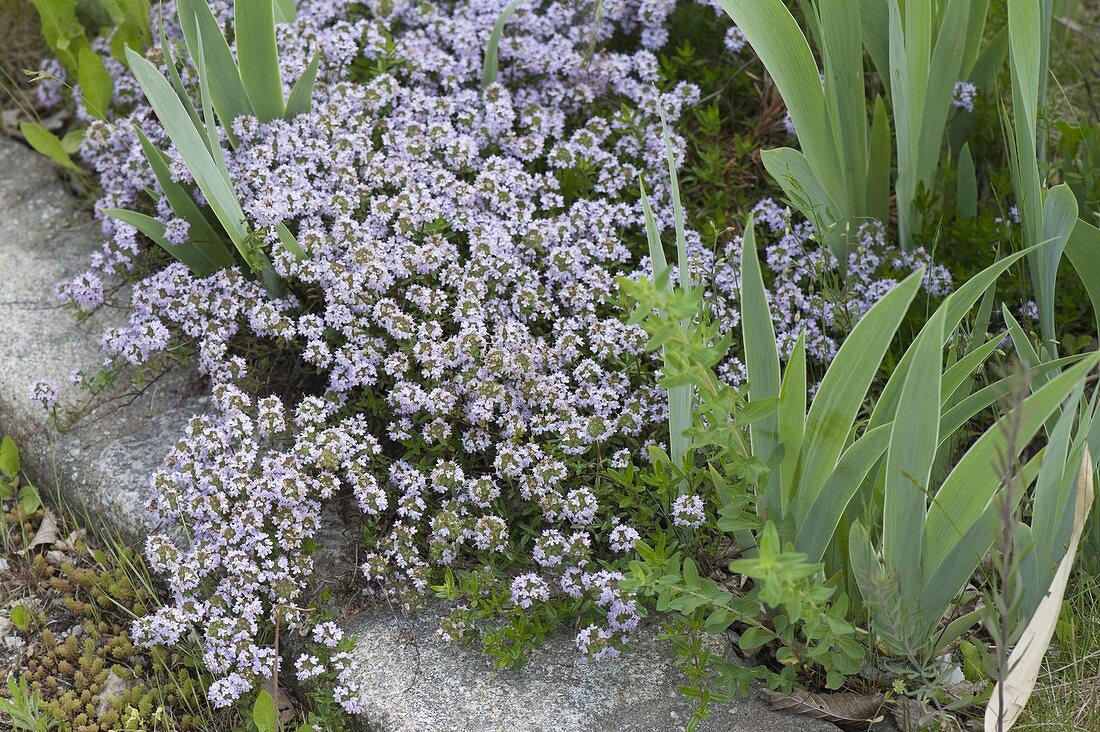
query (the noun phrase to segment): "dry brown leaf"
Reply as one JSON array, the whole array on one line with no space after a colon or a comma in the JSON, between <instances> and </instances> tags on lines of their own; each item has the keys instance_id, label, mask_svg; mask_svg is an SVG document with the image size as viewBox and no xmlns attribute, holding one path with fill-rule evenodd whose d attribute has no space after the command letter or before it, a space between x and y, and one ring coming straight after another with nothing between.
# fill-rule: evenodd
<instances>
[{"instance_id":1,"label":"dry brown leaf","mask_svg":"<svg viewBox=\"0 0 1100 732\"><path fill-rule=\"evenodd\" d=\"M895 699L889 704L889 708L896 724L903 732L918 732L934 722L940 717L939 712L928 707L926 703L913 699L904 697Z\"/></svg>"},{"instance_id":2,"label":"dry brown leaf","mask_svg":"<svg viewBox=\"0 0 1100 732\"><path fill-rule=\"evenodd\" d=\"M75 551L77 547L83 540L86 533L84 529L80 529L71 532L67 538L58 540L54 548L64 551Z\"/></svg>"},{"instance_id":3,"label":"dry brown leaf","mask_svg":"<svg viewBox=\"0 0 1100 732\"><path fill-rule=\"evenodd\" d=\"M764 693L773 709L792 712L835 723L848 725L869 724L878 718L884 699L883 694L834 693L830 694L818 694L796 689L790 694L785 694L765 688Z\"/></svg>"},{"instance_id":4,"label":"dry brown leaf","mask_svg":"<svg viewBox=\"0 0 1100 732\"><path fill-rule=\"evenodd\" d=\"M296 719L298 715L298 710L294 702L285 690L279 686L278 690L271 681L267 679L261 686L262 690L265 691L277 701L280 724L288 724Z\"/></svg>"},{"instance_id":5,"label":"dry brown leaf","mask_svg":"<svg viewBox=\"0 0 1100 732\"><path fill-rule=\"evenodd\" d=\"M1078 475L1079 488L1076 498L1073 529L1067 551L1057 569L1049 590L1042 600L1009 657L1009 671L1003 680L1004 709L1001 713L1000 684L994 688L985 712L984 725L986 732L1008 732L1018 719L1033 691L1044 656L1053 636L1059 616L1063 598L1078 546L1094 497L1092 459L1086 447Z\"/></svg>"},{"instance_id":6,"label":"dry brown leaf","mask_svg":"<svg viewBox=\"0 0 1100 732\"><path fill-rule=\"evenodd\" d=\"M23 552L28 552L39 546L53 546L57 541L57 525L49 512L44 512L43 518L34 536Z\"/></svg>"}]
</instances>

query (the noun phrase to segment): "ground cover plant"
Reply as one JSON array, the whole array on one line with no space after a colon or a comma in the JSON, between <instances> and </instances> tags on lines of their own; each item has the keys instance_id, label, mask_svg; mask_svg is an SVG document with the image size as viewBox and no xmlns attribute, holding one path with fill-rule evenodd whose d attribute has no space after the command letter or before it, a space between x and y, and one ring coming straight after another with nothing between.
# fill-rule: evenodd
<instances>
[{"instance_id":1,"label":"ground cover plant","mask_svg":"<svg viewBox=\"0 0 1100 732\"><path fill-rule=\"evenodd\" d=\"M907 728L950 720L1008 729L1030 685L1009 654L1049 637L1048 587L1057 596L1080 543L1086 559L1098 549L1087 467L1100 448L1095 412L1095 324L1088 303L1100 298L1086 128L1057 138L1060 167L1050 163L1049 46L1056 10L1051 2L739 2L488 2L190 0L144 5L104 2L97 22L71 4L40 0L44 34L61 64L38 81L42 102L72 105L69 135L24 125L25 139L65 169L87 170L105 243L85 273L57 285L57 295L83 315L105 306L128 309L128 324L103 333L104 363L76 364L73 379L95 393L131 373L143 379L181 362L193 364L210 388L211 412L195 417L151 483L163 531L149 538L145 555L171 598L133 623L136 644L170 648L198 635L213 708L250 709L281 670L354 714L364 709L352 647L309 588L326 508L353 504L363 593L414 609L435 598L447 604L441 640L477 643L499 666L519 665L545 636L571 628L579 655L598 661L629 652L629 636L649 613L661 612L703 718L709 704L763 681L784 704L850 723L891 713ZM317 642L280 670L272 629L299 628ZM703 651L702 636L733 631L748 667ZM81 415L41 382L30 393L63 427ZM860 694L845 718L830 690Z\"/></svg>"}]
</instances>

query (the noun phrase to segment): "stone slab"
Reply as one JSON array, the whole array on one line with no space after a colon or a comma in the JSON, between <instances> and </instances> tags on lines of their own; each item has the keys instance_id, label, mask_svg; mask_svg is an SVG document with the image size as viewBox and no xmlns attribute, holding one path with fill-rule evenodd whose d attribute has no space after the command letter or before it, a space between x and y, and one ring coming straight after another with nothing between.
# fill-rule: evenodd
<instances>
[{"instance_id":1,"label":"stone slab","mask_svg":"<svg viewBox=\"0 0 1100 732\"><path fill-rule=\"evenodd\" d=\"M64 384L74 367L94 365L99 359L99 333L122 315L103 311L79 323L70 309L59 307L52 293L53 283L82 271L99 240L99 229L47 162L19 144L0 138L0 433L12 435L23 448L25 467L40 487L56 489L67 504L84 509L92 523L120 532L137 545L151 527L143 507L151 475L191 414L203 411L205 403L192 387L193 379L184 372L164 381L123 408L95 411L83 426L59 435L43 412L26 399L30 384L40 379L62 384L62 398L77 398L80 392ZM686 727L691 707L675 688L683 680L653 628L640 630L622 661L590 664L578 659L567 637L552 638L520 672L494 671L477 651L450 648L434 639L438 618L432 611L405 617L381 607L352 616L344 625L360 639L357 652L369 672L362 681L369 694L368 712L355 720L356 729L373 732L671 732ZM826 722L771 711L759 698L717 705L700 730L735 732L826 732L837 729ZM330 579L350 570L329 557L319 564Z\"/></svg>"},{"instance_id":2,"label":"stone slab","mask_svg":"<svg viewBox=\"0 0 1100 732\"><path fill-rule=\"evenodd\" d=\"M368 712L357 720L356 732L681 732L692 717L692 704L676 689L685 679L670 658L670 643L660 640L654 625L644 625L633 635L629 649L616 661L589 662L578 656L567 637L553 637L519 670L495 670L477 651L445 645L433 637L440 615L432 610L406 617L387 608L377 608L345 621L344 627L359 638L355 653L367 672L362 680L368 696ZM696 728L701 732L837 732L834 725L807 717L773 711L758 696L712 704L709 716ZM717 641L712 651L727 651Z\"/></svg>"},{"instance_id":3,"label":"stone slab","mask_svg":"<svg viewBox=\"0 0 1100 732\"><path fill-rule=\"evenodd\" d=\"M101 405L73 430L59 434L46 413L28 401L29 387L39 379L60 385L62 398L78 404L84 394L66 380L77 366L93 370L103 358L98 345L101 331L124 317L121 312L102 311L79 323L74 310L60 305L52 292L55 282L82 272L101 239L100 228L47 161L22 145L0 137L0 434L10 435L21 447L24 467L44 494L56 492L69 507L82 511L137 543L152 527L144 507L149 478L178 436L187 417L202 409L203 402L182 372L159 381L139 398Z\"/></svg>"}]
</instances>

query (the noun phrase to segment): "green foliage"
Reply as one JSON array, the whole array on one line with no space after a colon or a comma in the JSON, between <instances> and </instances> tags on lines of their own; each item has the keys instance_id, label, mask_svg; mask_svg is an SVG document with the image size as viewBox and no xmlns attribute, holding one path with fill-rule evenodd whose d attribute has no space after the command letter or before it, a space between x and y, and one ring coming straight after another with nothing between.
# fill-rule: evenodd
<instances>
[{"instance_id":1,"label":"green foliage","mask_svg":"<svg viewBox=\"0 0 1100 732\"><path fill-rule=\"evenodd\" d=\"M848 247L847 238L865 218L885 220L890 169L890 124L880 98L869 104L864 85L863 52L866 47L892 100L898 167L896 186L901 246L912 248L913 232L919 227L917 201L921 191L933 188L955 83L966 76L977 62L988 2L947 1L898 4L897 0L831 3L827 10L810 1L802 4L822 61L823 73L792 13L779 1L721 0L720 4L741 29L771 75L791 115L802 151L784 148L764 152L763 163L795 206L816 226L833 252L842 258Z\"/></svg>"},{"instance_id":2,"label":"green foliage","mask_svg":"<svg viewBox=\"0 0 1100 732\"><path fill-rule=\"evenodd\" d=\"M62 140L39 124L30 122L25 122L20 124L20 130L26 140L31 147L57 164L65 168L75 171L79 169L64 146Z\"/></svg>"},{"instance_id":3,"label":"green foliage","mask_svg":"<svg viewBox=\"0 0 1100 732\"><path fill-rule=\"evenodd\" d=\"M481 83L482 90L496 82L499 71L499 46L505 26L509 20L526 0L512 0L501 12L491 31L484 55Z\"/></svg>"},{"instance_id":4,"label":"green foliage","mask_svg":"<svg viewBox=\"0 0 1100 732\"><path fill-rule=\"evenodd\" d=\"M31 0L37 10L41 23L42 34L56 57L70 73L77 73L79 67L78 54L82 48L87 48L89 44L84 28L77 16L77 0Z\"/></svg>"},{"instance_id":5,"label":"green foliage","mask_svg":"<svg viewBox=\"0 0 1100 732\"><path fill-rule=\"evenodd\" d=\"M670 282L670 272L657 226L644 185L639 183L650 257L653 264L655 285L666 290L677 289L683 293L692 287L690 265L687 254L684 213L681 201L677 170L666 121L662 113L661 120L673 200L676 247L678 262L679 288L675 288ZM668 387L669 417L669 438L673 461L680 465L688 454L690 440L686 433L691 428L693 388L690 382Z\"/></svg>"},{"instance_id":6,"label":"green foliage","mask_svg":"<svg viewBox=\"0 0 1100 732\"><path fill-rule=\"evenodd\" d=\"M9 675L7 679L8 699L0 698L0 711L7 717L12 729L29 732L49 732L58 728L58 722L50 715L42 709L42 701L38 692L30 690L25 679Z\"/></svg>"},{"instance_id":7,"label":"green foliage","mask_svg":"<svg viewBox=\"0 0 1100 732\"><path fill-rule=\"evenodd\" d=\"M252 709L252 720L255 727L258 732L276 732L277 727L275 702L271 694L264 690L260 690L257 694Z\"/></svg>"},{"instance_id":8,"label":"green foliage","mask_svg":"<svg viewBox=\"0 0 1100 732\"><path fill-rule=\"evenodd\" d=\"M898 161L897 192L899 240L904 248L912 247L913 232L921 227L917 217L916 199L920 190L932 190L941 157L940 153L955 84L970 72L964 66L968 59L973 66L984 26L987 2L969 2L965 0L942 0L938 2L904 2L886 0L888 12L888 66L876 65L882 77L888 77L896 131ZM881 25L873 29L881 34Z\"/></svg>"},{"instance_id":9,"label":"green foliage","mask_svg":"<svg viewBox=\"0 0 1100 732\"><path fill-rule=\"evenodd\" d=\"M319 58L315 56L284 100L275 37L276 12L271 0L239 0L235 5L238 53L235 60L227 41L205 0L181 0L177 5L184 40L198 75L203 120L184 88L162 30L161 48L169 62L169 78L165 80L156 67L134 51L127 52L131 70L204 196L221 230L214 230L204 210L183 187L171 180L165 156L140 135L145 154L175 214L191 224L191 241L179 246L169 245L164 236L164 226L141 212L113 209L106 212L132 225L202 277L231 264L237 256L273 295L279 295L284 287L275 275L258 232L250 231L230 179L218 135L218 120L232 144L237 144L230 125L238 115L255 115L263 121L300 114L310 109ZM283 224L274 228L281 245L299 259L305 256L291 231Z\"/></svg>"},{"instance_id":10,"label":"green foliage","mask_svg":"<svg viewBox=\"0 0 1100 732\"><path fill-rule=\"evenodd\" d=\"M77 80L80 85L86 108L92 115L101 120L105 119L113 96L113 82L101 58L89 47L80 48L78 56Z\"/></svg>"},{"instance_id":11,"label":"green foliage","mask_svg":"<svg viewBox=\"0 0 1100 732\"><path fill-rule=\"evenodd\" d=\"M843 8L833 8L825 17L824 29L831 42L825 58L826 71L823 82L808 41L782 0L720 0L720 5L741 29L767 68L786 103L802 149L781 148L764 153L763 163L796 207L816 226L840 257L847 249L840 227L867 217L868 135L864 101L862 97L863 79L858 3L845 0Z\"/></svg>"},{"instance_id":12,"label":"green foliage","mask_svg":"<svg viewBox=\"0 0 1100 732\"><path fill-rule=\"evenodd\" d=\"M1017 198L1025 247L1045 243L1043 249L1033 249L1029 257L1029 265L1039 313L1045 355L1053 359L1057 354L1054 312L1056 276L1061 259L1078 218L1078 203L1070 187L1065 184L1043 189L1040 166L1046 164L1039 154L1043 146L1038 141L1045 138L1045 130L1039 127L1039 105L1045 94L1046 63L1044 57L1048 37L1042 33L1045 27L1049 33L1049 13L1045 13L1037 0L1010 0L1008 7L1013 114L1006 124L1010 132L1007 139L1014 192Z\"/></svg>"}]
</instances>

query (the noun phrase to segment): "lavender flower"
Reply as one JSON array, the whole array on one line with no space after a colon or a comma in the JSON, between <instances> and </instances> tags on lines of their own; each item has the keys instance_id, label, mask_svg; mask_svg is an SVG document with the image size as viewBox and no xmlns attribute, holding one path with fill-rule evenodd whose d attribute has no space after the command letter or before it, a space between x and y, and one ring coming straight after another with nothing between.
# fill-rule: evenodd
<instances>
[{"instance_id":1,"label":"lavender flower","mask_svg":"<svg viewBox=\"0 0 1100 732\"><path fill-rule=\"evenodd\" d=\"M977 94L977 88L973 83L962 81L957 81L953 89L952 106L970 112L974 112L974 104Z\"/></svg>"},{"instance_id":2,"label":"lavender flower","mask_svg":"<svg viewBox=\"0 0 1100 732\"><path fill-rule=\"evenodd\" d=\"M703 498L696 495L681 495L674 499L672 504L673 522L678 526L692 528L697 528L703 524L705 517Z\"/></svg>"},{"instance_id":3,"label":"lavender flower","mask_svg":"<svg viewBox=\"0 0 1100 732\"><path fill-rule=\"evenodd\" d=\"M28 394L28 399L37 406L45 410L49 410L57 405L59 398L59 394L57 386L51 382L43 381L38 381L31 385Z\"/></svg>"}]
</instances>

